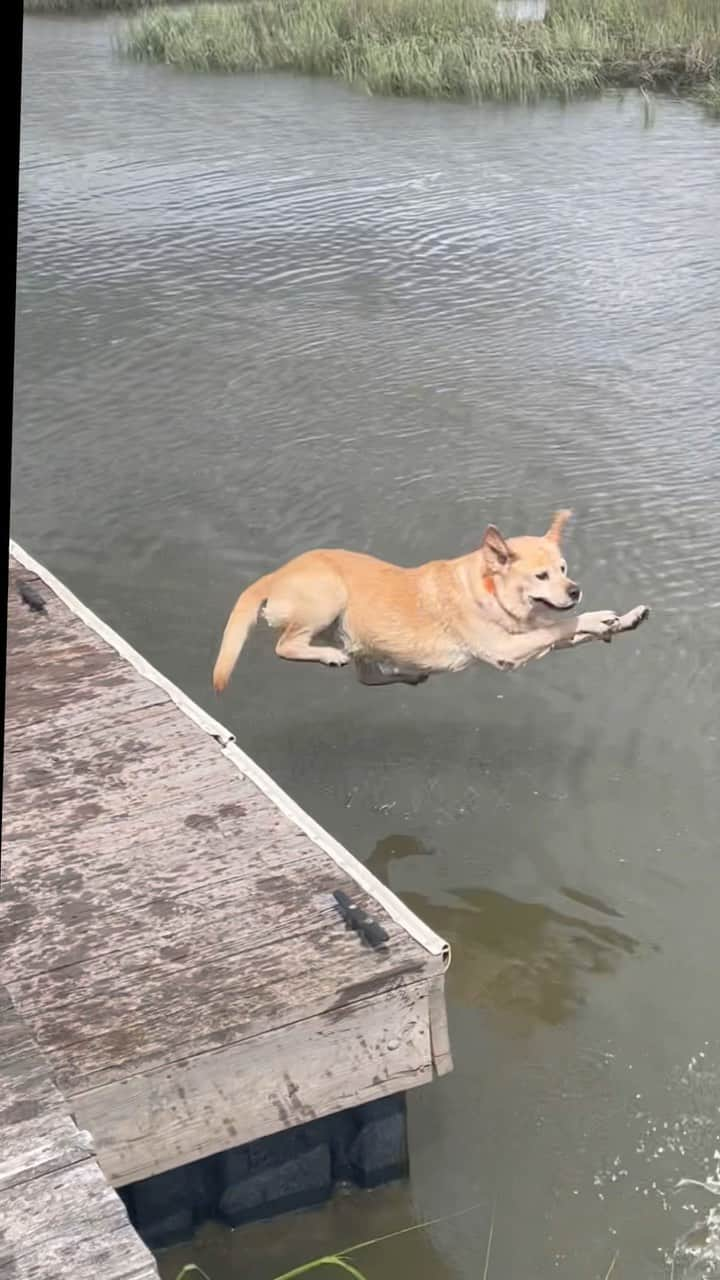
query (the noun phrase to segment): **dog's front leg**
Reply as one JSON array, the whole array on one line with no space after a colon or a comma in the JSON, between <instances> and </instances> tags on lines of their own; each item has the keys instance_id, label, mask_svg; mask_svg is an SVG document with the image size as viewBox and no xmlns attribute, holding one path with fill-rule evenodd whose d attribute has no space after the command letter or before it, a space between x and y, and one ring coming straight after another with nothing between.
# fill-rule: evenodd
<instances>
[{"instance_id":1,"label":"dog's front leg","mask_svg":"<svg viewBox=\"0 0 720 1280\"><path fill-rule=\"evenodd\" d=\"M611 611L595 611L520 635L514 635L502 657L492 663L502 670L514 670L523 667L530 661L541 658L553 650L566 649L598 639L609 642L614 635L635 629L649 616L649 608L641 605L621 616Z\"/></svg>"},{"instance_id":2,"label":"dog's front leg","mask_svg":"<svg viewBox=\"0 0 720 1280\"><path fill-rule=\"evenodd\" d=\"M634 630L649 617L649 608L645 606L638 606L623 615L618 615L610 611L598 611L579 615L576 620L577 624L575 634L568 640L559 641L554 647L558 649L572 647L598 638L609 644L613 636Z\"/></svg>"},{"instance_id":3,"label":"dog's front leg","mask_svg":"<svg viewBox=\"0 0 720 1280\"><path fill-rule=\"evenodd\" d=\"M510 671L522 668L530 661L540 659L557 647L568 647L573 643L579 618L575 618L526 632L504 637L500 652L496 653L478 652L477 656L489 662L499 670Z\"/></svg>"}]
</instances>

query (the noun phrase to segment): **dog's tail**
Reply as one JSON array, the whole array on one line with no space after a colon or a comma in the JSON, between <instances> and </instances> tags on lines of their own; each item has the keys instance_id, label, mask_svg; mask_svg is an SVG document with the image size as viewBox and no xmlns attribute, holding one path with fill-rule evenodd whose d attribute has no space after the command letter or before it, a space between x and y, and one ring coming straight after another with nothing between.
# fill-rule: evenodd
<instances>
[{"instance_id":1,"label":"dog's tail","mask_svg":"<svg viewBox=\"0 0 720 1280\"><path fill-rule=\"evenodd\" d=\"M231 613L225 628L220 648L213 672L213 686L216 693L224 691L228 684L233 670L251 628L258 620L259 614L268 596L272 575L267 575L251 585L239 597Z\"/></svg>"}]
</instances>

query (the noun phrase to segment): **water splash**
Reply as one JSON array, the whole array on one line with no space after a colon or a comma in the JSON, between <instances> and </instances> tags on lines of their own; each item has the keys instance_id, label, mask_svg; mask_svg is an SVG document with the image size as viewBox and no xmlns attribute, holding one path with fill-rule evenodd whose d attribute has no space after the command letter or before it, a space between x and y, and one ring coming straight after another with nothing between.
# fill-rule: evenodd
<instances>
[{"instance_id":1,"label":"water splash","mask_svg":"<svg viewBox=\"0 0 720 1280\"><path fill-rule=\"evenodd\" d=\"M720 1113L720 1073L709 1066L706 1044L703 1050L691 1059L679 1082L689 1093L695 1105L692 1115L681 1118L687 1146L699 1165L698 1176L682 1175L676 1185L676 1192L692 1188L691 1200L682 1207L695 1214L696 1219L692 1227L676 1241L672 1253L667 1259L672 1280L720 1280L720 1144Z\"/></svg>"},{"instance_id":2,"label":"water splash","mask_svg":"<svg viewBox=\"0 0 720 1280\"><path fill-rule=\"evenodd\" d=\"M669 1280L720 1280L720 1069L711 1065L714 1056L707 1041L683 1069L674 1072L666 1088L673 1102L673 1118L663 1119L643 1109L643 1094L635 1093L638 1110L633 1117L638 1128L634 1154L641 1157L651 1176L639 1178L630 1155L616 1156L609 1165L595 1173L594 1184L599 1200L605 1200L614 1184L620 1184L647 1198L656 1198L666 1213L692 1215L692 1225L676 1238L671 1248L661 1247L659 1253L665 1264Z\"/></svg>"},{"instance_id":3,"label":"water splash","mask_svg":"<svg viewBox=\"0 0 720 1280\"><path fill-rule=\"evenodd\" d=\"M673 1251L668 1259L672 1280L720 1280L720 1150L715 1150L713 1157L715 1164L714 1171L704 1179L682 1178L678 1184L678 1189L691 1186L697 1188L718 1200L718 1204L711 1207L704 1217L695 1222L692 1228L676 1241Z\"/></svg>"}]
</instances>

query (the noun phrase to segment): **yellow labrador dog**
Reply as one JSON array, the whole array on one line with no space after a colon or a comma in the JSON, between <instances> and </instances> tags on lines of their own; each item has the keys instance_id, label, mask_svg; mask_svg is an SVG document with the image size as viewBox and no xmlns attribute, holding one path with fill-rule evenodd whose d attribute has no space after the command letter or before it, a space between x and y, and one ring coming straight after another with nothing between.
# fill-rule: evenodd
<instances>
[{"instance_id":1,"label":"yellow labrador dog","mask_svg":"<svg viewBox=\"0 0 720 1280\"><path fill-rule=\"evenodd\" d=\"M560 542L571 511L557 511L545 535L504 538L494 526L488 526L479 549L456 559L431 562L415 568L403 568L367 555L338 549L309 551L255 582L240 595L227 623L212 679L217 693L225 689L249 631L261 617L280 634L275 651L280 658L339 666L354 660L359 680L370 685L423 683L431 674L459 671L481 661L503 670L514 670L548 653L633 630L648 617L649 609L642 605L621 616L606 610L566 616L581 600L581 589L569 577ZM337 645L313 642L332 629Z\"/></svg>"}]
</instances>

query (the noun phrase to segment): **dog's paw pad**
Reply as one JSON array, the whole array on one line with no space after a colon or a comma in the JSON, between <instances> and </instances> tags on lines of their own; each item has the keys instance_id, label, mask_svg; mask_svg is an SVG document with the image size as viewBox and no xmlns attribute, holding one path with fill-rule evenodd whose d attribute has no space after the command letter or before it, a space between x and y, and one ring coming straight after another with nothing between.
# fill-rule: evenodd
<instances>
[{"instance_id":1,"label":"dog's paw pad","mask_svg":"<svg viewBox=\"0 0 720 1280\"><path fill-rule=\"evenodd\" d=\"M638 606L622 616L619 620L619 624L622 630L634 630L646 620L650 614L650 610L648 606Z\"/></svg>"}]
</instances>

